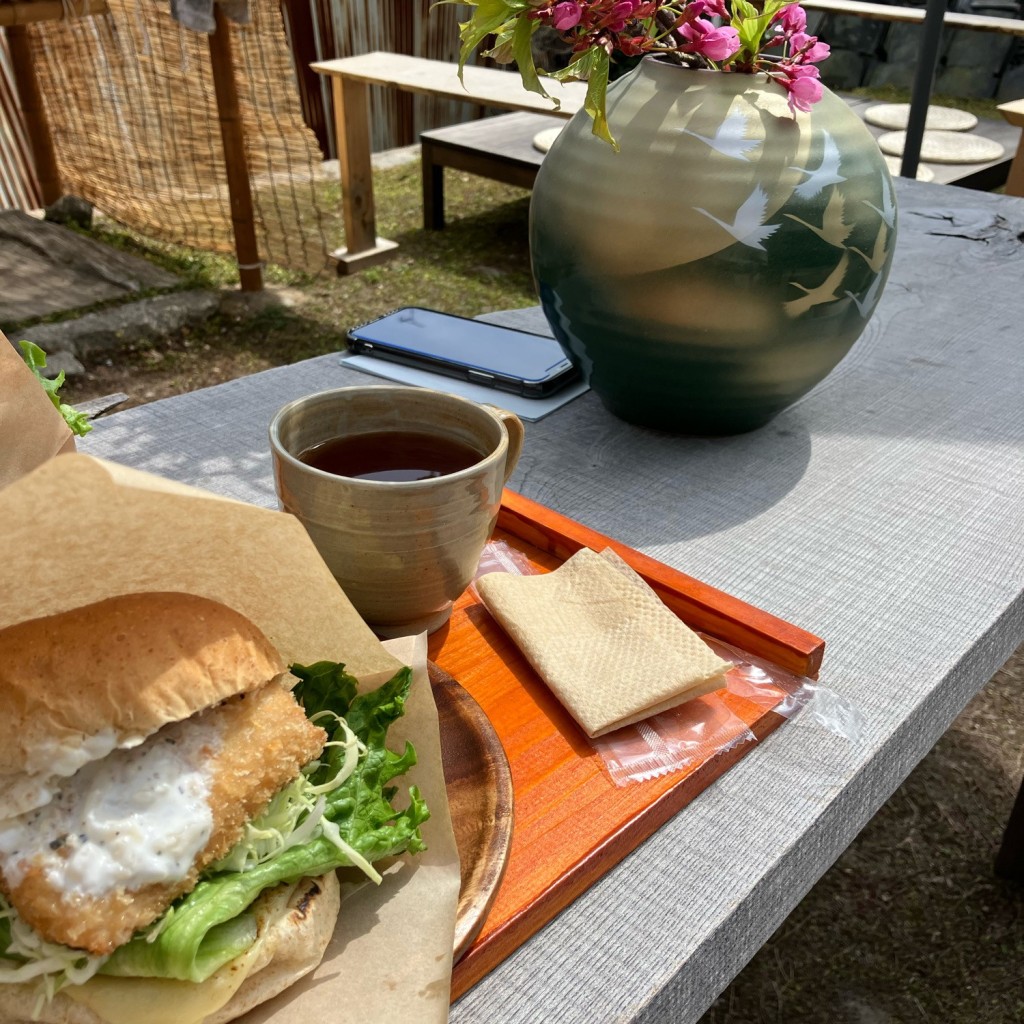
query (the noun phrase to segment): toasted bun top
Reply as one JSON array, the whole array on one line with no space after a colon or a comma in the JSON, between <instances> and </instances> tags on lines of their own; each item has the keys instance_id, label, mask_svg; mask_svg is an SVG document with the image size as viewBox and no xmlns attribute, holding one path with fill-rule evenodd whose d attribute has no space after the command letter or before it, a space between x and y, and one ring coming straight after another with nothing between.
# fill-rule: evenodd
<instances>
[{"instance_id":1,"label":"toasted bun top","mask_svg":"<svg viewBox=\"0 0 1024 1024\"><path fill-rule=\"evenodd\" d=\"M23 794L14 813L45 801L25 794L27 781L72 775L80 766L121 746L131 746L170 722L181 720L237 694L253 691L284 671L282 660L265 636L248 619L219 602L183 593L140 593L120 596L51 616L19 623L0 632L0 787L10 783Z\"/></svg>"}]
</instances>

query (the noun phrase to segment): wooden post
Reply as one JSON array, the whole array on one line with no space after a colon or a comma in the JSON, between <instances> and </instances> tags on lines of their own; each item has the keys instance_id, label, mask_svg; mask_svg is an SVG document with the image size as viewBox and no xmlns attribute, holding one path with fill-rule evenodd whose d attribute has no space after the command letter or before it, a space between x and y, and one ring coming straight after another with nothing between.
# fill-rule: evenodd
<instances>
[{"instance_id":1,"label":"wooden post","mask_svg":"<svg viewBox=\"0 0 1024 1024\"><path fill-rule=\"evenodd\" d=\"M374 205L369 117L369 88L367 84L341 75L332 75L332 83L346 247L333 253L339 274L347 274L390 258L398 243L377 237Z\"/></svg>"},{"instance_id":2,"label":"wooden post","mask_svg":"<svg viewBox=\"0 0 1024 1024\"><path fill-rule=\"evenodd\" d=\"M106 0L77 0L72 4L68 4L61 0L16 0L0 4L0 27L7 27L45 21L50 21L104 14L109 12Z\"/></svg>"},{"instance_id":3,"label":"wooden post","mask_svg":"<svg viewBox=\"0 0 1024 1024\"><path fill-rule=\"evenodd\" d=\"M254 212L242 122L240 117L229 24L219 4L215 4L215 30L209 37L210 56L221 131L241 291L260 291L263 287L262 266L256 237Z\"/></svg>"},{"instance_id":4,"label":"wooden post","mask_svg":"<svg viewBox=\"0 0 1024 1024\"><path fill-rule=\"evenodd\" d=\"M999 877L1020 883L1024 882L1024 780L1021 785L1009 818L995 864L995 872Z\"/></svg>"},{"instance_id":5,"label":"wooden post","mask_svg":"<svg viewBox=\"0 0 1024 1024\"><path fill-rule=\"evenodd\" d=\"M62 197L62 190L53 143L34 66L30 38L24 25L9 25L6 31L13 75L29 140L43 204L48 207Z\"/></svg>"},{"instance_id":6,"label":"wooden post","mask_svg":"<svg viewBox=\"0 0 1024 1024\"><path fill-rule=\"evenodd\" d=\"M1023 130L1010 169L1005 188L1006 194L1017 196L1024 196L1024 100L1017 100L1001 104L998 108L1008 123Z\"/></svg>"}]
</instances>

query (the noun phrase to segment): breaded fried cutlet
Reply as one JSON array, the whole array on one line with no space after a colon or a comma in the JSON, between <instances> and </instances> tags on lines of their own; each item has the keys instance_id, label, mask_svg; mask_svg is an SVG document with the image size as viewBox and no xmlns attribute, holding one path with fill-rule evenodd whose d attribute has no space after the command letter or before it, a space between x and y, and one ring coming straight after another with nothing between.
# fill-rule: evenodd
<instances>
[{"instance_id":1,"label":"breaded fried cutlet","mask_svg":"<svg viewBox=\"0 0 1024 1024\"><path fill-rule=\"evenodd\" d=\"M327 734L309 721L289 690L274 681L259 690L232 698L183 722L165 726L137 748L104 758L104 768L89 766L64 785L50 805L12 820L29 826L16 835L33 837L12 851L12 831L0 827L0 886L23 920L47 940L96 954L108 954L159 917L178 896L193 889L203 868L223 857L242 836L245 823L257 816L275 793L321 753ZM88 791L89 771L106 771L105 788ZM106 846L117 847L116 856L106 857ZM105 766L116 757L116 768ZM178 764L177 774L166 768ZM121 784L111 787L111 776Z\"/></svg>"}]
</instances>

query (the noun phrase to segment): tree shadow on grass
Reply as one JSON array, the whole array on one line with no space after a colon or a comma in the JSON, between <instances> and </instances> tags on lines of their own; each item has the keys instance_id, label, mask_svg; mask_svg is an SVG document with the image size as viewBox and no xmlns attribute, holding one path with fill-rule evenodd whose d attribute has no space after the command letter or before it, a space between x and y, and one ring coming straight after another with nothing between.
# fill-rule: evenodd
<instances>
[{"instance_id":1,"label":"tree shadow on grass","mask_svg":"<svg viewBox=\"0 0 1024 1024\"><path fill-rule=\"evenodd\" d=\"M528 230L529 196L502 204L479 212L460 214L457 210L449 214L445 228L441 230L428 230L421 227L399 232L394 239L400 243L402 253L407 259L437 261L452 271L468 274L478 273L481 268L489 268L491 272L516 275L529 280L529 247Z\"/></svg>"}]
</instances>

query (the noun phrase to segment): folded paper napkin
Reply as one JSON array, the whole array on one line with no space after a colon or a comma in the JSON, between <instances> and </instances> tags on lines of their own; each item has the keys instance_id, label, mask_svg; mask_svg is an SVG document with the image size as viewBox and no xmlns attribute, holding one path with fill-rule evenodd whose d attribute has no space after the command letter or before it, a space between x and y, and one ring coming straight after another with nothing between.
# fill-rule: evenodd
<instances>
[{"instance_id":1,"label":"folded paper napkin","mask_svg":"<svg viewBox=\"0 0 1024 1024\"><path fill-rule=\"evenodd\" d=\"M596 737L725 686L724 675L732 665L721 659L666 607L642 579L610 551L610 559L584 547L552 573L525 576L491 572L475 582L481 598L540 675L589 736Z\"/></svg>"}]
</instances>

